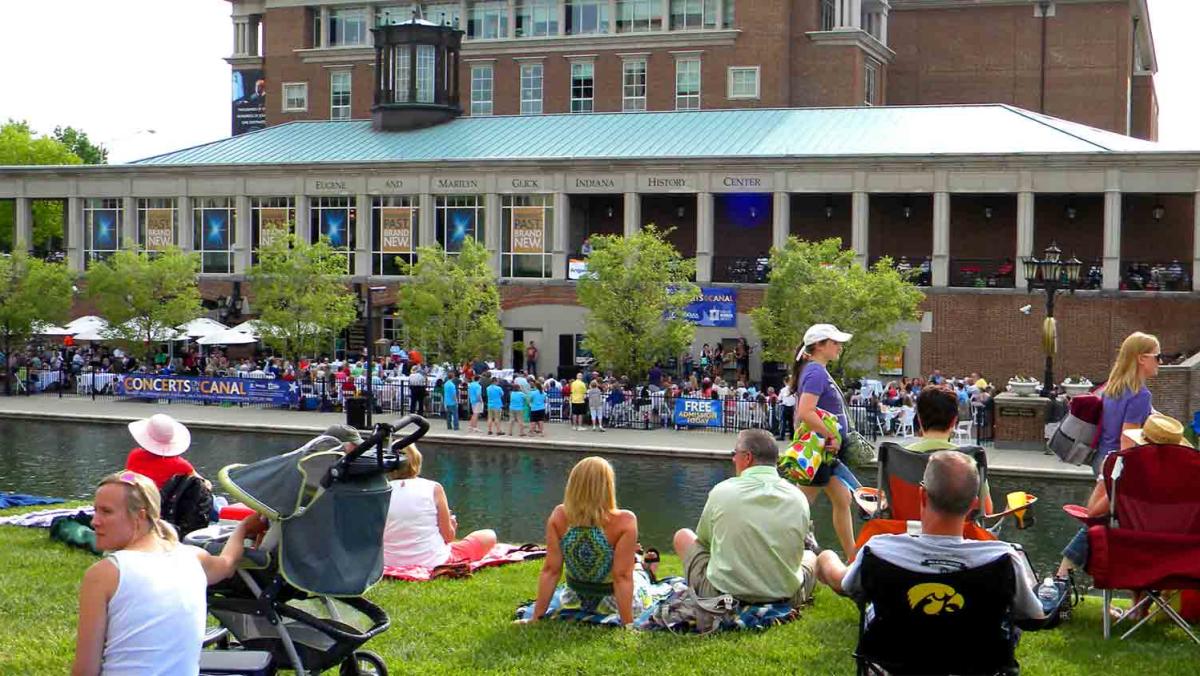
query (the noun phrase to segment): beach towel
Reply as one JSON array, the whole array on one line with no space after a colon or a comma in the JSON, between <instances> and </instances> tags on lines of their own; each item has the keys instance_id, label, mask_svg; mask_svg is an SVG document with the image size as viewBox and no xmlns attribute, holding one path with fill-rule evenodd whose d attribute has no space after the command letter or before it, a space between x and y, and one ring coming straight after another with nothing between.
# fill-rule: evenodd
<instances>
[{"instance_id":1,"label":"beach towel","mask_svg":"<svg viewBox=\"0 0 1200 676\"><path fill-rule=\"evenodd\" d=\"M73 515L82 512L90 515L94 513L94 507L90 506L83 507L60 508L36 511L13 516L0 517L0 525L9 525L39 528L49 528L54 520L59 517Z\"/></svg>"},{"instance_id":2,"label":"beach towel","mask_svg":"<svg viewBox=\"0 0 1200 676\"><path fill-rule=\"evenodd\" d=\"M518 546L499 542L484 558L473 562L452 562L446 565L434 567L416 566L385 566L383 573L385 577L400 580L417 582L426 581L440 577L468 577L475 571L481 568L499 566L529 560L545 558L547 549L538 545L526 545Z\"/></svg>"},{"instance_id":3,"label":"beach towel","mask_svg":"<svg viewBox=\"0 0 1200 676\"><path fill-rule=\"evenodd\" d=\"M565 584L559 584L550 600L546 614L540 620L555 620L588 624L620 627L622 624L612 594L598 599L583 599L573 590ZM640 568L635 568L633 576L634 586L633 611L635 619L671 593L674 584L686 584L684 578L676 577L665 578L655 583L651 583L648 574ZM535 601L529 601L516 608L515 619L525 620L532 617Z\"/></svg>"},{"instance_id":4,"label":"beach towel","mask_svg":"<svg viewBox=\"0 0 1200 676\"><path fill-rule=\"evenodd\" d=\"M0 510L17 507L47 504L52 504L64 502L63 499L57 498L27 495L17 493L0 491Z\"/></svg>"},{"instance_id":5,"label":"beach towel","mask_svg":"<svg viewBox=\"0 0 1200 676\"><path fill-rule=\"evenodd\" d=\"M740 602L728 595L711 598L697 598L682 578L675 578L670 594L645 611L635 622L635 628L642 630L664 630L680 633L693 633L706 634L718 631L753 629L762 630L799 618L799 612L787 603L748 604Z\"/></svg>"}]
</instances>

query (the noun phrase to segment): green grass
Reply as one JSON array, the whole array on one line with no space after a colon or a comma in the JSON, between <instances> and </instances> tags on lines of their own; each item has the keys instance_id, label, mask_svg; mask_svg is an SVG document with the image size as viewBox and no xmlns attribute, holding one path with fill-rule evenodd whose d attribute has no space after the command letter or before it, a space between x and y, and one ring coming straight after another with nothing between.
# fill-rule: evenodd
<instances>
[{"instance_id":1,"label":"green grass","mask_svg":"<svg viewBox=\"0 0 1200 676\"><path fill-rule=\"evenodd\" d=\"M538 563L526 563L480 571L473 578L422 583L382 582L367 595L391 614L392 628L366 645L383 656L395 674L545 673L652 674L692 674L702 672L839 674L852 673L857 614L854 604L819 587L814 605L797 622L760 633L728 633L707 637L638 633L549 622L517 627L510 623L515 606L534 596ZM83 572L96 558L50 541L45 530L0 526L0 674L66 674L73 658L77 588ZM1056 630L1025 634L1017 653L1025 674L1086 675L1114 673L1194 674L1200 651L1180 630L1160 623L1144 628L1129 641L1102 641L1098 599L1087 598L1070 623ZM679 560L666 556L662 573L680 574Z\"/></svg>"}]
</instances>

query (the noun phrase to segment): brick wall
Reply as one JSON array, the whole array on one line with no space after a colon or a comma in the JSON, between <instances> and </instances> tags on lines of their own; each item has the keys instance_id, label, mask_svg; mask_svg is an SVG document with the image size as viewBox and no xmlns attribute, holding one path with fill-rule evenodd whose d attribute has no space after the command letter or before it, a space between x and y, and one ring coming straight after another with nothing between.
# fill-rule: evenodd
<instances>
[{"instance_id":1,"label":"brick wall","mask_svg":"<svg viewBox=\"0 0 1200 676\"><path fill-rule=\"evenodd\" d=\"M1135 137L1154 141L1158 141L1158 126L1159 108L1153 76L1145 75L1138 75L1133 78L1132 94L1131 135Z\"/></svg>"}]
</instances>

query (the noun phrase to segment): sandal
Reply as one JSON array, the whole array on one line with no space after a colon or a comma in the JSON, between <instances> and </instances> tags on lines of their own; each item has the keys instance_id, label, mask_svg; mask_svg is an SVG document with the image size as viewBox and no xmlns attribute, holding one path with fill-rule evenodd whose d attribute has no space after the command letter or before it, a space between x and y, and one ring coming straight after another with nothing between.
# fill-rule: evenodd
<instances>
[{"instance_id":1,"label":"sandal","mask_svg":"<svg viewBox=\"0 0 1200 676\"><path fill-rule=\"evenodd\" d=\"M657 568L661 560L660 552L654 548L647 548L643 556L643 566L648 574L652 584L657 584Z\"/></svg>"}]
</instances>

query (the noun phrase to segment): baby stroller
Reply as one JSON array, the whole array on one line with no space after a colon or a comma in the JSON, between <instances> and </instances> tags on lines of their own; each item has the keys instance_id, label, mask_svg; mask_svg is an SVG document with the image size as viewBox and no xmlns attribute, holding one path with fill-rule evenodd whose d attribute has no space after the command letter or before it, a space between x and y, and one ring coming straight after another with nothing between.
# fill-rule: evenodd
<instances>
[{"instance_id":1,"label":"baby stroller","mask_svg":"<svg viewBox=\"0 0 1200 676\"><path fill-rule=\"evenodd\" d=\"M271 521L259 547L247 547L238 574L208 589L208 611L222 626L205 640L219 650L202 652L201 674L274 674L276 664L302 675L338 667L341 675L387 674L387 667L377 654L358 649L368 640L389 628L387 613L361 596L383 576L382 542L391 490L384 475L400 463L395 452L422 437L429 429L427 420L411 414L392 424L380 423L363 443L347 454L338 439L322 435L295 451L249 464L223 467L218 478L226 490ZM235 526L225 524L194 532L185 541L218 553ZM392 434L412 425L418 429L387 446ZM242 650L229 650L234 641Z\"/></svg>"}]
</instances>

